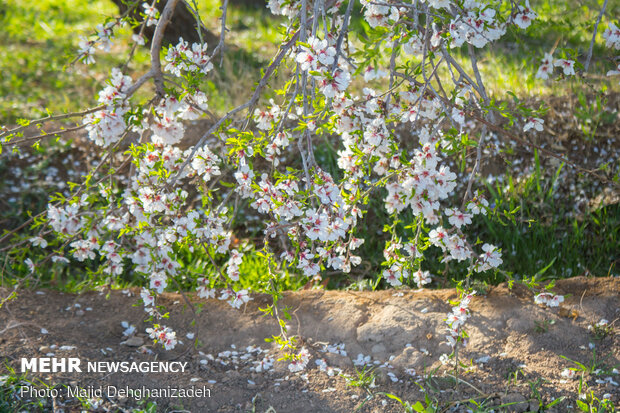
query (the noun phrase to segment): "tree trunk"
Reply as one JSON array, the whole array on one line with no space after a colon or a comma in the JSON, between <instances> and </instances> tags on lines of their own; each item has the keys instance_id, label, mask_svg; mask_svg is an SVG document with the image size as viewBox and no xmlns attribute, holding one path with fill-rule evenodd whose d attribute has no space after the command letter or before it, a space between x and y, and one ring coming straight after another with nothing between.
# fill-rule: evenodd
<instances>
[{"instance_id":1,"label":"tree trunk","mask_svg":"<svg viewBox=\"0 0 620 413\"><path fill-rule=\"evenodd\" d=\"M179 42L180 37L191 44L200 42L200 38L197 29L197 21L184 0L180 0L177 4L171 20L164 33L164 42L175 45ZM208 45L210 49L214 49L219 41L219 36L213 33L202 26L201 31L204 40ZM112 0L117 6L121 14L126 12L130 8L124 3L132 4L132 2L127 0ZM129 15L139 21L143 19L139 14L144 11L141 6L143 0L137 0L138 5ZM145 27L144 34L148 44L154 36L155 26ZM158 10L162 12L168 0L158 0L155 5ZM140 33L140 25L133 29L135 33Z\"/></svg>"},{"instance_id":2,"label":"tree trunk","mask_svg":"<svg viewBox=\"0 0 620 413\"><path fill-rule=\"evenodd\" d=\"M239 7L244 7L248 9L266 10L267 5L267 1L265 0L229 0L229 5L231 5Z\"/></svg>"}]
</instances>

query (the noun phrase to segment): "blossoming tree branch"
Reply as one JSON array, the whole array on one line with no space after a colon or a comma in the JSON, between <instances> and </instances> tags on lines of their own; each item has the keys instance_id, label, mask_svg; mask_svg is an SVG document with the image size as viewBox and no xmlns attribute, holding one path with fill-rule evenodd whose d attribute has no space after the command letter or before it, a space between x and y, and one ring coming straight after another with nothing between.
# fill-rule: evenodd
<instances>
[{"instance_id":1,"label":"blossoming tree branch","mask_svg":"<svg viewBox=\"0 0 620 413\"><path fill-rule=\"evenodd\" d=\"M221 34L217 46L184 41L162 48L163 33L179 0L168 0L161 15L153 4L133 2L130 11L140 8L142 30L133 36L133 49L145 46L144 27L156 27L150 46L150 71L128 74L126 67L113 69L95 107L76 113L47 117L1 133L3 147L10 147L61 133L22 137L26 126L79 117L90 141L101 150L100 163L78 184L73 184L71 197L52 196L47 211L26 222L39 232L30 242L51 252L42 262L26 262L33 272L50 261L96 260L101 277L116 277L129 270L143 277L142 301L154 324L147 332L169 350L177 344L175 332L163 324L165 309L158 304L158 295L168 288L178 289L181 276L198 280L198 297L217 297L238 308L251 299L250 292L241 287L243 253L234 246L232 229L239 204L244 201L264 219L262 254L268 259L274 303L267 311L278 317L278 268L284 266L317 284L326 270L348 273L365 259L356 252L364 240L357 231L372 198L379 198L393 225L387 225L382 278L393 287L409 279L420 287L431 282L431 274L425 268L425 251L439 248L445 263L466 262L470 273L462 285L461 298L447 318L447 341L454 347L464 337L463 328L473 293L468 280L477 273L497 270L502 263L500 247L468 237L468 227L476 214L487 214L489 204L476 185L485 143L491 134L502 134L533 150L528 135L544 131L541 112L520 104L509 110L490 98L477 62L480 49L492 47L509 30L526 30L538 16L527 1L415 0L410 2L360 0L367 31L363 35L350 29L356 0L269 0L268 9L287 23L279 47L244 103L223 114L213 114L201 85L226 53L226 0L222 3ZM594 40L602 34L611 55L620 49L620 30L605 17L606 0L594 27L590 49L584 57L546 52L532 72L537 78L559 80L584 76L589 68ZM96 27L96 34L81 40L78 61L95 65L96 50L110 51L116 29L127 23L127 14ZM315 158L315 149L325 135L337 143L339 176L330 175ZM179 263L182 249L204 254L216 270L202 274L190 273ZM470 154L463 194L456 194L457 174L447 165L450 155ZM185 122L203 117L210 119L210 125L194 146L184 145ZM277 72L289 73L288 81L273 93L273 100L262 99ZM155 93L147 102L136 99L135 92L152 82ZM539 147L540 152L587 172L576 162ZM303 349L291 362L294 369L304 365ZM286 153L294 153L298 162L280 162ZM410 216L404 234L395 224ZM291 341L282 322L282 344ZM395 132L399 127L410 131L406 138ZM620 66L606 75L620 75ZM139 138L129 144L130 134Z\"/></svg>"}]
</instances>

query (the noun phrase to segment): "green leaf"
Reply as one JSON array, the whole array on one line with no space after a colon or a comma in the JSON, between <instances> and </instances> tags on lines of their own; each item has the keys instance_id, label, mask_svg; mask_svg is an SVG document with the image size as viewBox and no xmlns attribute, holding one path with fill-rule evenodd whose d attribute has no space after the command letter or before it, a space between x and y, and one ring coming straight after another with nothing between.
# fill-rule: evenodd
<instances>
[{"instance_id":1,"label":"green leaf","mask_svg":"<svg viewBox=\"0 0 620 413\"><path fill-rule=\"evenodd\" d=\"M589 412L589 408L587 404L585 402L578 400L576 400L576 403L578 407L579 407L581 411L585 412Z\"/></svg>"},{"instance_id":2,"label":"green leaf","mask_svg":"<svg viewBox=\"0 0 620 413\"><path fill-rule=\"evenodd\" d=\"M414 411L419 412L426 412L426 410L425 408L420 401L417 401L416 403L411 406Z\"/></svg>"},{"instance_id":3,"label":"green leaf","mask_svg":"<svg viewBox=\"0 0 620 413\"><path fill-rule=\"evenodd\" d=\"M385 396L391 399L398 401L399 403L403 404L402 400L398 397L394 395L389 393L385 393Z\"/></svg>"},{"instance_id":4,"label":"green leaf","mask_svg":"<svg viewBox=\"0 0 620 413\"><path fill-rule=\"evenodd\" d=\"M556 399L552 402L545 406L545 409L549 408L561 402L565 399L565 396L562 396ZM577 404L579 404L579 402L581 401L577 400Z\"/></svg>"}]
</instances>

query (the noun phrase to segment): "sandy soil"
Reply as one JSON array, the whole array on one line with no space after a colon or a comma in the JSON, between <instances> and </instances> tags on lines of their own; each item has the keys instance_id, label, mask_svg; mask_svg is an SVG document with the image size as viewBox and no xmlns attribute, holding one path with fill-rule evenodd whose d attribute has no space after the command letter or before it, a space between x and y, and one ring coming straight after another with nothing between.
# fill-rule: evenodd
<instances>
[{"instance_id":1,"label":"sandy soil","mask_svg":"<svg viewBox=\"0 0 620 413\"><path fill-rule=\"evenodd\" d=\"M107 299L104 293L92 292L76 296L50 291L18 291L18 297L0 309L0 376L12 365L19 373L21 357L77 357L85 361L137 361L170 360L188 362L186 373L121 374L85 373L30 374L48 384L72 386L101 386L209 388L211 397L156 400L160 411L183 409L193 412L267 412L271 406L277 412L351 412L362 405L360 412L403 412L398 403L378 393L387 392L412 402L425 398L418 383L448 411L465 411L468 398L488 406L513 403L500 411L538 411L537 391L544 405L563 395L567 398L547 411L570 412L575 405L581 371L573 379L562 377L562 370L577 366L563 357L591 366L595 351L599 374L584 373L584 381L599 399L606 393L617 405L620 401L620 350L618 329L603 339L594 339L588 327L604 318L612 322L620 317L620 279L579 277L558 282L554 290L567 296L562 309L543 308L533 303L533 292L518 284L510 291L506 285L495 286L472 302L472 316L467 325L470 339L460 358L469 368L459 374L463 382L455 389L452 371L438 360L448 349L441 331L450 305L446 301L457 297L453 290L355 292L351 291L307 291L286 293L281 304L289 307L292 315L288 328L313 355L305 372L289 373L286 362L276 362L268 372L256 372L256 363L268 355L277 358L283 354L263 339L279 332L273 317L263 317L259 309L270 302L269 296L257 296L239 311L218 300L189 299L203 304L197 323L192 327L193 314L177 294L165 294L165 303L171 312L168 322L185 342L170 352L152 344L145 333L145 314L137 298L137 291L112 291ZM354 362L360 353L371 358L366 364L374 366L375 384L366 389L349 385L343 375L356 376ZM134 398L104 398L103 408L136 406ZM343 343L347 355L324 351L326 345ZM61 398L53 402L69 411L75 400ZM123 321L135 326L137 333L124 337ZM185 334L192 331L200 342L196 350ZM324 360L328 368L321 369L316 360ZM6 297L9 291L0 289L0 297Z\"/></svg>"}]
</instances>

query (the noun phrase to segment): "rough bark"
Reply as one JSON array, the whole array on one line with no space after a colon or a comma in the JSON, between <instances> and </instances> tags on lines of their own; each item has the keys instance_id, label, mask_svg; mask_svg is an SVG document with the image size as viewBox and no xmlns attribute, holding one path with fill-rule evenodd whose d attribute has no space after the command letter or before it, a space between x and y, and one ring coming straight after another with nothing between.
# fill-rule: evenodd
<instances>
[{"instance_id":1,"label":"rough bark","mask_svg":"<svg viewBox=\"0 0 620 413\"><path fill-rule=\"evenodd\" d=\"M185 1L179 1L173 15L170 23L168 24L164 33L164 42L173 44L177 44L180 37L192 44L200 41L197 29L197 23L196 19L188 7ZM208 44L210 49L215 47L219 40L219 36L213 33L202 26L201 29L203 40ZM126 0L111 0L118 6L120 13L125 13L133 2ZM138 6L132 10L131 16L141 21L140 13L143 11L141 5L144 0L137 0ZM154 36L155 26L145 28L144 35L149 44ZM156 4L157 9L162 12L166 4L167 0L158 0ZM139 26L133 29L135 33L139 33L140 28Z\"/></svg>"},{"instance_id":2,"label":"rough bark","mask_svg":"<svg viewBox=\"0 0 620 413\"><path fill-rule=\"evenodd\" d=\"M265 8L266 10L267 1L265 0L229 0L229 4L234 6L241 7L264 10Z\"/></svg>"}]
</instances>

